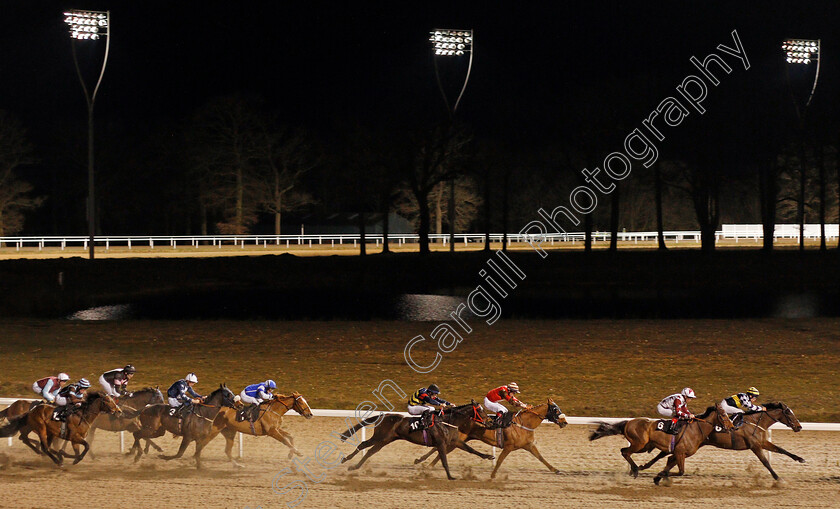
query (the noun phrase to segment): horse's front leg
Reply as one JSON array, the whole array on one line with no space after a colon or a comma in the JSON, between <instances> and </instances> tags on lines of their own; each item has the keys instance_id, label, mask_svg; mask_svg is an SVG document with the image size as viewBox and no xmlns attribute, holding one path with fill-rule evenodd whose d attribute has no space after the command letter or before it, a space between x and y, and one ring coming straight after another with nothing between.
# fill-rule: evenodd
<instances>
[{"instance_id":1,"label":"horse's front leg","mask_svg":"<svg viewBox=\"0 0 840 509\"><path fill-rule=\"evenodd\" d=\"M547 467L551 471L556 474L558 474L561 472L555 468L546 460L544 458L538 450L535 444L532 442L523 447L527 450Z\"/></svg>"},{"instance_id":2,"label":"horse's front leg","mask_svg":"<svg viewBox=\"0 0 840 509\"><path fill-rule=\"evenodd\" d=\"M668 459L667 463L664 469L654 477L654 484L659 485L662 478L666 478L669 477L669 471L678 463L678 459L676 454L672 454ZM681 469L680 475L682 475L684 466L684 455L682 455L683 461L683 466Z\"/></svg>"},{"instance_id":3,"label":"horse's front leg","mask_svg":"<svg viewBox=\"0 0 840 509\"><path fill-rule=\"evenodd\" d=\"M191 438L188 433L185 433L183 437L178 451L175 455L169 456L163 454L159 455L160 458L168 461L169 460L180 458L182 457L190 442L191 442Z\"/></svg>"},{"instance_id":4,"label":"horse's front leg","mask_svg":"<svg viewBox=\"0 0 840 509\"><path fill-rule=\"evenodd\" d=\"M668 455L669 453L665 451L660 451L654 458L638 468L638 470L644 470L648 469L661 459Z\"/></svg>"},{"instance_id":5,"label":"horse's front leg","mask_svg":"<svg viewBox=\"0 0 840 509\"><path fill-rule=\"evenodd\" d=\"M762 445L762 449L772 452L776 452L787 456L796 461L801 463L805 463L807 461L805 459L786 450L774 444L769 441L765 441Z\"/></svg>"}]
</instances>

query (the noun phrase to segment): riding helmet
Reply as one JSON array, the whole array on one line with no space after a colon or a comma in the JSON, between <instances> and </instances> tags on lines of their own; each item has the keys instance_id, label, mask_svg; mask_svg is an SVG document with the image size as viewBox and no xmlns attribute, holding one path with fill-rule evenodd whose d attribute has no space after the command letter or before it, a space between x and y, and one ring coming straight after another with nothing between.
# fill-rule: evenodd
<instances>
[{"instance_id":1,"label":"riding helmet","mask_svg":"<svg viewBox=\"0 0 840 509\"><path fill-rule=\"evenodd\" d=\"M434 394L439 394L440 392L440 390L436 384L430 384L428 387L427 392Z\"/></svg>"},{"instance_id":2,"label":"riding helmet","mask_svg":"<svg viewBox=\"0 0 840 509\"><path fill-rule=\"evenodd\" d=\"M127 374L132 374L136 373L136 370L134 366L129 364L130 365L126 365L123 369L123 372Z\"/></svg>"},{"instance_id":3,"label":"riding helmet","mask_svg":"<svg viewBox=\"0 0 840 509\"><path fill-rule=\"evenodd\" d=\"M750 387L746 392L746 394L755 396L759 396L760 394L757 388L753 387Z\"/></svg>"},{"instance_id":4,"label":"riding helmet","mask_svg":"<svg viewBox=\"0 0 840 509\"><path fill-rule=\"evenodd\" d=\"M89 381L85 378L81 378L77 383L77 385L81 388L89 388L91 385Z\"/></svg>"}]
</instances>

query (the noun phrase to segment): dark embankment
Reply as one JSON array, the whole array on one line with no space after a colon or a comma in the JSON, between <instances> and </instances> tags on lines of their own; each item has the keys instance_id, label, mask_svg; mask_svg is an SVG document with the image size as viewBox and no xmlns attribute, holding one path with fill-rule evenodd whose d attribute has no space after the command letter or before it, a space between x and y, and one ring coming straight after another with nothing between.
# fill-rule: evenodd
<instances>
[{"instance_id":1,"label":"dark embankment","mask_svg":"<svg viewBox=\"0 0 840 509\"><path fill-rule=\"evenodd\" d=\"M298 257L287 255L255 257L152 259L103 259L13 260L0 262L0 316L56 317L89 307L113 304L137 304L144 318L267 318L356 319L389 318L389 301L404 293L438 293L464 297L480 284L498 299L505 316L554 318L571 317L707 317L840 315L840 254L833 252L777 252L770 255L756 251L723 251L711 254L690 251L638 252L550 252L545 260L531 252L509 253L526 277L502 300L479 274L491 255L484 253L374 255L366 257Z\"/></svg>"}]
</instances>

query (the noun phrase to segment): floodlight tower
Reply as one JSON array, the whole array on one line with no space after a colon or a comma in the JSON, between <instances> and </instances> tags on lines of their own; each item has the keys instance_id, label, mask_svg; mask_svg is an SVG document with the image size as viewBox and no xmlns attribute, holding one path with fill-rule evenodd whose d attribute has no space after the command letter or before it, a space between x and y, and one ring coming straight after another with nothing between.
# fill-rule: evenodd
<instances>
[{"instance_id":1,"label":"floodlight tower","mask_svg":"<svg viewBox=\"0 0 840 509\"><path fill-rule=\"evenodd\" d=\"M89 236L89 258L94 260L95 220L94 165L94 132L93 115L95 99L104 74L108 58L110 39L110 11L70 10L64 13L64 22L69 26L73 59L87 104L88 112L88 189L87 212ZM97 41L105 38L105 52L100 74L91 94L89 92L79 65L75 45L76 41Z\"/></svg>"},{"instance_id":2,"label":"floodlight tower","mask_svg":"<svg viewBox=\"0 0 840 509\"><path fill-rule=\"evenodd\" d=\"M813 98L818 81L820 68L821 40L795 39L786 39L781 47L785 52L787 65L786 70L786 75L791 96L799 122L800 146L800 163L801 167L798 212L800 222L799 241L799 250L804 252L804 231L805 217L804 210L806 175L806 153L804 145L805 133L804 135L805 116L808 108ZM789 65L803 65L808 66L812 63L816 65L814 80L807 100L801 109L793 91L790 80ZM822 238L824 243L824 232Z\"/></svg>"},{"instance_id":3,"label":"floodlight tower","mask_svg":"<svg viewBox=\"0 0 840 509\"><path fill-rule=\"evenodd\" d=\"M436 79L449 115L450 122L454 120L454 116L468 83L474 55L473 44L474 38L472 29L434 29L430 34L429 41L431 41L434 66ZM468 66L465 78L459 94L454 104L451 108L440 78L438 66L438 58L462 57L469 54ZM454 232L455 228L455 179L454 174L450 181L449 222L450 252L454 252L455 248Z\"/></svg>"}]
</instances>

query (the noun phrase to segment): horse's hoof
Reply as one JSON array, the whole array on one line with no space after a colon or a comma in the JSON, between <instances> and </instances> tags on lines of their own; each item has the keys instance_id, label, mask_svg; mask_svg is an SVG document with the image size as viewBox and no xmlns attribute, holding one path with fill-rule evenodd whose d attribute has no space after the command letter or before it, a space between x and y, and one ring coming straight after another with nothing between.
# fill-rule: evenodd
<instances>
[{"instance_id":1,"label":"horse's hoof","mask_svg":"<svg viewBox=\"0 0 840 509\"><path fill-rule=\"evenodd\" d=\"M450 480L457 480L457 478L452 476L449 476L448 479L448 480L452 481Z\"/></svg>"},{"instance_id":2,"label":"horse's hoof","mask_svg":"<svg viewBox=\"0 0 840 509\"><path fill-rule=\"evenodd\" d=\"M657 476L657 477L654 478L654 484L658 486L660 483L661 478Z\"/></svg>"},{"instance_id":3,"label":"horse's hoof","mask_svg":"<svg viewBox=\"0 0 840 509\"><path fill-rule=\"evenodd\" d=\"M554 474L559 475L562 473L558 470L556 468L553 472Z\"/></svg>"},{"instance_id":4,"label":"horse's hoof","mask_svg":"<svg viewBox=\"0 0 840 509\"><path fill-rule=\"evenodd\" d=\"M803 458L797 458L796 461L798 461L800 463L806 463L806 460Z\"/></svg>"}]
</instances>

